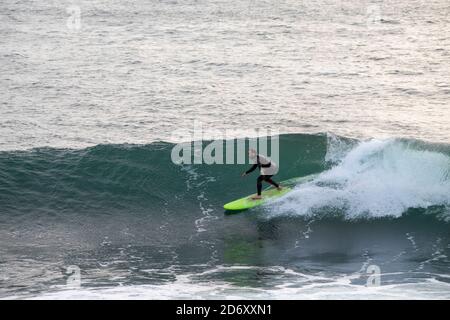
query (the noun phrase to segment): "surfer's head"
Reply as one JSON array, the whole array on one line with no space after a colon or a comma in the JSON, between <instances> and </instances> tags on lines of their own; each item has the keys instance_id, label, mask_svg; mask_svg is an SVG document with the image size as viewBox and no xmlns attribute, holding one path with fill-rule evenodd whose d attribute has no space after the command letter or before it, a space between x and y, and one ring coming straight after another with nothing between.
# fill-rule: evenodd
<instances>
[{"instance_id":1,"label":"surfer's head","mask_svg":"<svg viewBox=\"0 0 450 320\"><path fill-rule=\"evenodd\" d=\"M252 159L256 158L257 153L255 149L251 148L250 150L249 148L248 154L250 159Z\"/></svg>"}]
</instances>

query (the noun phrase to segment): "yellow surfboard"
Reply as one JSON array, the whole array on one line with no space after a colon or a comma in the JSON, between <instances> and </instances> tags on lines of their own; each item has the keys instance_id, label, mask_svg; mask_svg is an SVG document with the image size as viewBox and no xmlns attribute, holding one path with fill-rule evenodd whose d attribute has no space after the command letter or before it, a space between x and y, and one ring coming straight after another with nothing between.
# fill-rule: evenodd
<instances>
[{"instance_id":1,"label":"yellow surfboard","mask_svg":"<svg viewBox=\"0 0 450 320\"><path fill-rule=\"evenodd\" d=\"M277 188L272 188L265 190L261 193L262 199L255 200L251 199L252 195L230 202L224 205L224 209L230 211L239 211L249 209L263 204L267 202L272 199L280 197L292 190L292 189L288 187L284 187L280 190L275 189Z\"/></svg>"},{"instance_id":2,"label":"yellow surfboard","mask_svg":"<svg viewBox=\"0 0 450 320\"><path fill-rule=\"evenodd\" d=\"M224 209L228 211L240 211L250 209L268 202L273 199L281 197L289 192L297 185L312 181L319 175L317 174L312 174L310 175L301 177L297 177L281 182L282 190L279 191L275 188L271 187L267 189L262 192L262 199L255 200L251 199L251 195L245 197L228 203L224 205Z\"/></svg>"}]
</instances>

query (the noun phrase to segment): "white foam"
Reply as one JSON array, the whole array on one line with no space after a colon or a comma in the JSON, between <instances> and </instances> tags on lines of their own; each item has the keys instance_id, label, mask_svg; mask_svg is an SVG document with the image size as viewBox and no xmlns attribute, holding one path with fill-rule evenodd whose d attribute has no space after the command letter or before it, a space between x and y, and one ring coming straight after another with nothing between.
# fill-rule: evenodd
<instances>
[{"instance_id":1,"label":"white foam","mask_svg":"<svg viewBox=\"0 0 450 320\"><path fill-rule=\"evenodd\" d=\"M176 276L176 280L159 285L142 285L120 286L104 288L97 288L59 289L54 291L31 296L22 296L8 297L8 299L78 299L450 299L450 283L439 281L432 277L416 283L394 284L389 284L378 286L367 286L363 284L354 284L353 281L361 277L361 273L339 276L311 275L305 274L281 267L273 267L267 268L247 266L218 266L217 268L205 272L205 276L209 274L238 271L242 269L254 269L275 273L281 280L270 288L246 287L239 286L224 282L214 280L208 281L198 281L200 274L185 274Z\"/></svg>"},{"instance_id":2,"label":"white foam","mask_svg":"<svg viewBox=\"0 0 450 320\"><path fill-rule=\"evenodd\" d=\"M337 156L327 154L327 159L342 159L333 168L324 172L311 182L297 186L295 190L284 197L279 199L270 206L270 213L277 215L283 214L308 215L326 207L333 208L345 213L348 218L353 218L365 216L374 217L390 216L399 217L409 208L426 208L433 205L450 206L450 158L442 153L417 149L404 142L392 139L386 140L372 140L359 143L350 152L342 152L342 148L330 147L331 153L335 152Z\"/></svg>"}]
</instances>

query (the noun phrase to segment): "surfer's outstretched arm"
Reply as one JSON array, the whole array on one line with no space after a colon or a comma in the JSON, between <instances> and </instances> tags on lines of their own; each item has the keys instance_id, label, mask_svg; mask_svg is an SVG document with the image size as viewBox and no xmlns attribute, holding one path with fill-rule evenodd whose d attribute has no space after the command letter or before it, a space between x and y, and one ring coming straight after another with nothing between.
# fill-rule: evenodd
<instances>
[{"instance_id":1,"label":"surfer's outstretched arm","mask_svg":"<svg viewBox=\"0 0 450 320\"><path fill-rule=\"evenodd\" d=\"M243 173L245 174L242 175L248 175L246 174L250 173L255 170L258 166L258 164L254 164L250 169Z\"/></svg>"}]
</instances>

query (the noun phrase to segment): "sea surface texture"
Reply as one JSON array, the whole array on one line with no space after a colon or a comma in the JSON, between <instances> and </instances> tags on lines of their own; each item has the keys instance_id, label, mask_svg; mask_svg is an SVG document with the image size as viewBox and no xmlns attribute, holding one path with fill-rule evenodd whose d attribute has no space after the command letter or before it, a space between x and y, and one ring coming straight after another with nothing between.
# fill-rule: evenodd
<instances>
[{"instance_id":1,"label":"sea surface texture","mask_svg":"<svg viewBox=\"0 0 450 320\"><path fill-rule=\"evenodd\" d=\"M236 0L36 1L1 0L0 7L0 298L61 299L93 298L158 299L176 298L291 299L399 299L450 299L450 3L446 0L353 1ZM170 156L175 144L204 138L203 146L218 138L264 137L279 132L279 173L273 178L277 181L306 176L285 197L251 210L235 214L225 213L222 204L255 192L256 175L239 177L249 164L176 164Z\"/></svg>"}]
</instances>

